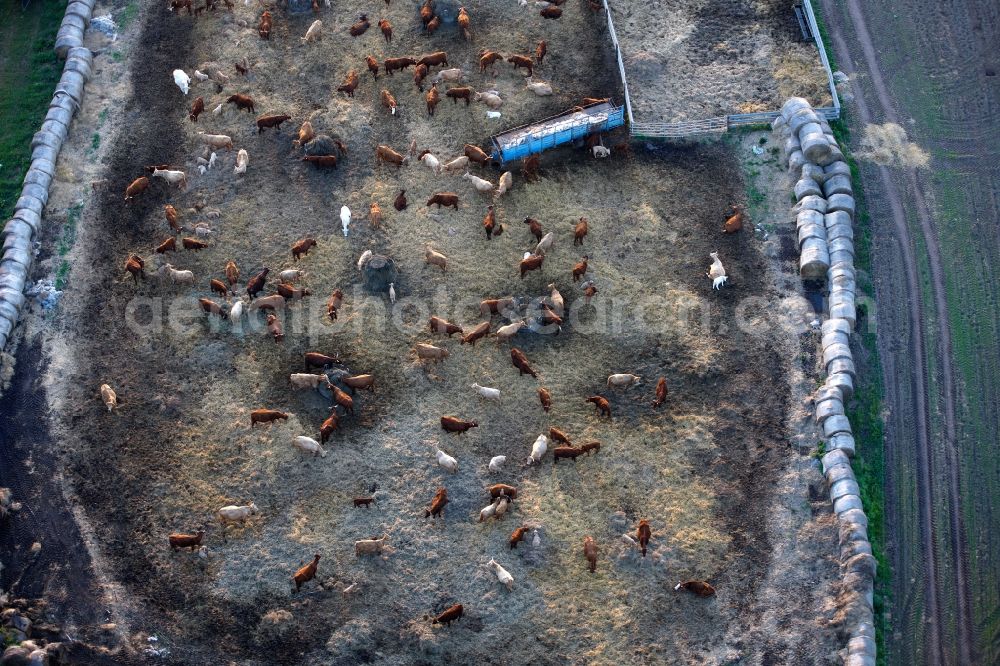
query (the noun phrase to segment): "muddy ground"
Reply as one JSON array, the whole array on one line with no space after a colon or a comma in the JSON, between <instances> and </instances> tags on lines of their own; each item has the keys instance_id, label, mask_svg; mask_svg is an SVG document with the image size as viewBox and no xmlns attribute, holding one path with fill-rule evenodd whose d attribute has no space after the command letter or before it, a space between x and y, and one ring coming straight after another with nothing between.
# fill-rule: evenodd
<instances>
[{"instance_id":1,"label":"muddy ground","mask_svg":"<svg viewBox=\"0 0 1000 666\"><path fill-rule=\"evenodd\" d=\"M774 111L790 96L806 97L816 108L832 104L826 76L814 44L803 40L790 3L783 0L731 0L708 2L697 0L671 0L657 3L640 2L632 3L608 1L620 43L636 122L666 122L712 118L729 114Z\"/></svg>"},{"instance_id":2,"label":"muddy ground","mask_svg":"<svg viewBox=\"0 0 1000 666\"><path fill-rule=\"evenodd\" d=\"M404 149L412 139L439 155L454 156L465 142L484 144L490 131L483 108L441 104L438 117L427 119L408 75L391 81L401 109L394 119L378 105L378 87L365 79L353 102L334 92L344 73L369 52L384 53L378 31L352 41L343 34L353 17L322 14L329 32L319 45L298 44L313 17L277 15L271 42L258 40L249 8L193 20L149 6L133 39L130 90L88 88L106 95L127 94L105 140L108 185L85 210L57 330L47 342L49 404L72 495L80 501L127 656L154 634L172 664L230 658L243 663L436 663L728 663L832 663L837 660L835 532L815 462L789 445L810 436L800 401L814 384L812 363L794 336L772 325L790 289L797 289L793 258L782 235L719 234L727 203L745 200L735 145L700 145L640 152L634 158L596 161L577 149L545 153L539 183L516 182L497 205L506 233L488 242L479 227L488 201L457 176L437 176L424 166L375 167L371 155L378 142ZM566 107L583 94L615 94L614 76L600 51L561 59L585 31L601 34L595 18L573 5L559 23L473 4L474 44L444 29L429 40L415 32L410 10L393 5L387 14L398 28L391 55L442 50L464 67L482 44L505 51L546 37L551 55L542 73L560 92L553 98L536 99L506 67L497 70L506 128ZM300 262L313 295L282 312L287 338L276 345L257 324L208 323L192 303L233 258L247 277L265 264L275 270L292 267L289 245L309 234L320 244ZM560 335L520 334L514 341L538 370L539 380L518 376L508 360L509 344L487 339L470 348L426 331L429 312L472 326L482 297L541 294L551 281L563 292L571 317ZM377 391L362 394L321 458L309 458L289 445L294 435L316 436L329 404L321 395L287 386L308 349L337 354L351 370L377 376ZM192 206L220 210L209 249L170 255L174 266L195 271L197 287L175 287L154 276L136 286L119 272L124 256L137 251L154 263L151 248L169 234L161 212L163 203L176 205L188 226L204 218ZM298 161L292 129L305 118L347 141L349 153L337 171L318 172ZM580 441L601 440L601 452L576 462L523 467L533 439L553 425ZM210 109L234 90L254 95L260 113L287 112L294 121L258 137L250 116L231 109L188 123L185 105L201 93ZM217 92L203 83L184 99L168 75L172 68L231 62L246 53L253 73ZM202 177L194 168L198 130L230 134L252 161L244 177L233 175L233 152ZM398 266L397 303L361 287L355 261L366 248L388 254ZM125 186L153 162L183 165L192 181L182 192L157 184L131 207L120 201ZM519 281L515 265L532 240L521 220L530 214L558 236L543 270ZM485 486L498 481L518 486L519 499L503 522L478 524ZM213 516L219 506L254 501L262 513L224 537ZM166 533L206 528L207 559L166 549ZM642 517L651 520L654 541L645 560L621 542ZM598 294L587 307L569 269L586 252ZM354 557L352 541L387 532L391 540L386 559ZM294 595L289 575L315 552L323 555L316 580ZM416 342L442 344L452 356L434 367L417 364L410 351ZM261 406L289 411L289 422L250 430L248 412ZM710 251L720 251L731 281L716 293L705 276ZM707 600L671 591L687 577L711 580L719 594ZM508 550L506 537L521 523L537 528L542 545ZM443 522L424 521L423 509L441 485L452 499ZM461 436L442 433L437 420L445 413L478 420L479 427ZM461 209L438 212L421 204L432 191L459 192ZM335 325L322 317L322 301L335 287L345 290L345 308ZM454 603L465 604L465 618L450 628L432 627L427 618ZM604 381L611 372L634 372L645 378L638 388L608 391ZM515 576L515 590L508 594L482 565L493 556ZM580 542L592 534L602 549L596 574L587 573ZM105 380L118 390L122 408L109 415L95 395ZM599 392L611 399L613 419L598 419L584 398ZM429 242L449 257L448 272L423 264L423 245ZM776 181L769 218L784 220L788 183ZM659 412L650 408L654 379L663 375L672 394ZM436 466L430 447L439 446L460 460L455 476ZM469 387L474 381L502 390L500 405L484 404ZM580 249L571 244L572 222L586 214L592 230ZM355 213L350 236L341 234L337 211L346 203ZM364 219L373 198L387 215L379 230ZM542 412L534 392L542 384L554 394L551 414ZM370 510L352 508L350 500L377 487ZM503 472L492 475L485 466L495 454L509 457ZM390 201L403 188L412 205L398 214Z\"/></svg>"}]
</instances>

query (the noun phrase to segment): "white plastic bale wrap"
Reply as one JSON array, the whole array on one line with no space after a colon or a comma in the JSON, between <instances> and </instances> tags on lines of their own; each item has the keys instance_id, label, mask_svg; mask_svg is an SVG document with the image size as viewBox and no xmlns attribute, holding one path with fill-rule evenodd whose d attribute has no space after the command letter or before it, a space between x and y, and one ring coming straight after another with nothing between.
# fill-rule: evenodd
<instances>
[{"instance_id":1,"label":"white plastic bale wrap","mask_svg":"<svg viewBox=\"0 0 1000 666\"><path fill-rule=\"evenodd\" d=\"M43 122L39 131L57 137L60 141L64 142L68 136L68 126L60 121L52 119L48 119Z\"/></svg>"},{"instance_id":2,"label":"white plastic bale wrap","mask_svg":"<svg viewBox=\"0 0 1000 666\"><path fill-rule=\"evenodd\" d=\"M814 225L821 226L825 226L825 222L823 214L811 209L804 209L798 211L795 216L797 229L806 226Z\"/></svg>"},{"instance_id":3,"label":"white plastic bale wrap","mask_svg":"<svg viewBox=\"0 0 1000 666\"><path fill-rule=\"evenodd\" d=\"M861 510L851 510L843 513L838 516L838 519L847 523L859 524L867 528L869 524L868 516Z\"/></svg>"},{"instance_id":4,"label":"white plastic bale wrap","mask_svg":"<svg viewBox=\"0 0 1000 666\"><path fill-rule=\"evenodd\" d=\"M48 188L40 186L36 183L24 183L22 186L22 197L32 197L42 202L43 207L48 203L49 193Z\"/></svg>"},{"instance_id":5,"label":"white plastic bale wrap","mask_svg":"<svg viewBox=\"0 0 1000 666\"><path fill-rule=\"evenodd\" d=\"M856 443L852 434L848 433L839 433L832 436L828 439L826 444L828 449L834 449L843 451L848 457L854 457L856 450Z\"/></svg>"},{"instance_id":6,"label":"white plastic bale wrap","mask_svg":"<svg viewBox=\"0 0 1000 666\"><path fill-rule=\"evenodd\" d=\"M857 322L857 315L856 304L846 303L842 303L830 308L829 316L840 318L848 321L853 325Z\"/></svg>"},{"instance_id":7,"label":"white plastic bale wrap","mask_svg":"<svg viewBox=\"0 0 1000 666\"><path fill-rule=\"evenodd\" d=\"M832 331L840 331L849 335L853 328L846 322L834 319L830 319L823 322L821 326L822 335Z\"/></svg>"},{"instance_id":8,"label":"white plastic bale wrap","mask_svg":"<svg viewBox=\"0 0 1000 666\"><path fill-rule=\"evenodd\" d=\"M783 147L783 153L790 158L794 153L800 150L800 144L796 136L789 136L784 140Z\"/></svg>"},{"instance_id":9,"label":"white plastic bale wrap","mask_svg":"<svg viewBox=\"0 0 1000 666\"><path fill-rule=\"evenodd\" d=\"M821 457L822 471L825 476L829 470L838 465L849 464L849 459L844 452L837 450L829 451Z\"/></svg>"},{"instance_id":10,"label":"white plastic bale wrap","mask_svg":"<svg viewBox=\"0 0 1000 666\"><path fill-rule=\"evenodd\" d=\"M797 205L799 210L813 210L825 214L828 209L828 205L826 199L820 196L806 196L799 201Z\"/></svg>"},{"instance_id":11,"label":"white plastic bale wrap","mask_svg":"<svg viewBox=\"0 0 1000 666\"><path fill-rule=\"evenodd\" d=\"M857 482L853 479L843 479L831 485L830 492L831 500L835 501L841 497L849 495L859 496L860 490Z\"/></svg>"},{"instance_id":12,"label":"white plastic bale wrap","mask_svg":"<svg viewBox=\"0 0 1000 666\"><path fill-rule=\"evenodd\" d=\"M795 112L788 117L787 125L792 134L798 134L800 130L804 125L811 124L820 124L820 119L814 111L810 108L803 108Z\"/></svg>"},{"instance_id":13,"label":"white plastic bale wrap","mask_svg":"<svg viewBox=\"0 0 1000 666\"><path fill-rule=\"evenodd\" d=\"M808 161L821 165L831 159L831 146L825 134L821 132L815 132L808 134L800 133L799 137L803 154Z\"/></svg>"},{"instance_id":14,"label":"white plastic bale wrap","mask_svg":"<svg viewBox=\"0 0 1000 666\"><path fill-rule=\"evenodd\" d=\"M823 167L822 168L828 178L837 175L842 175L851 178L851 171L849 166L845 161L839 160L831 163Z\"/></svg>"},{"instance_id":15,"label":"white plastic bale wrap","mask_svg":"<svg viewBox=\"0 0 1000 666\"><path fill-rule=\"evenodd\" d=\"M849 345L841 343L837 343L824 348L823 353L823 359L824 365L827 365L835 360L842 359L852 359L853 357Z\"/></svg>"},{"instance_id":16,"label":"white plastic bale wrap","mask_svg":"<svg viewBox=\"0 0 1000 666\"><path fill-rule=\"evenodd\" d=\"M795 134L801 145L807 137L818 134L822 136L823 134L821 126L816 122L808 122L800 125L795 132Z\"/></svg>"},{"instance_id":17,"label":"white plastic bale wrap","mask_svg":"<svg viewBox=\"0 0 1000 666\"><path fill-rule=\"evenodd\" d=\"M55 50L58 56L64 58L71 48L82 46L84 32L81 28L71 25L61 26L57 34L55 44Z\"/></svg>"},{"instance_id":18,"label":"white plastic bale wrap","mask_svg":"<svg viewBox=\"0 0 1000 666\"><path fill-rule=\"evenodd\" d=\"M80 59L69 56L66 61L65 70L79 73L85 80L89 80L93 72L91 63Z\"/></svg>"},{"instance_id":19,"label":"white plastic bale wrap","mask_svg":"<svg viewBox=\"0 0 1000 666\"><path fill-rule=\"evenodd\" d=\"M61 23L61 28L64 28L68 26L73 26L78 28L82 31L84 31L89 23L89 19L74 13L67 12L64 16Z\"/></svg>"},{"instance_id":20,"label":"white plastic bale wrap","mask_svg":"<svg viewBox=\"0 0 1000 666\"><path fill-rule=\"evenodd\" d=\"M48 146L40 145L32 149L31 157L33 162L36 160L45 160L55 164L57 161L59 149Z\"/></svg>"},{"instance_id":21,"label":"white plastic bale wrap","mask_svg":"<svg viewBox=\"0 0 1000 666\"><path fill-rule=\"evenodd\" d=\"M38 158L34 158L31 163L31 169L35 169L44 172L53 177L54 177L56 169L55 163L51 159Z\"/></svg>"},{"instance_id":22,"label":"white plastic bale wrap","mask_svg":"<svg viewBox=\"0 0 1000 666\"><path fill-rule=\"evenodd\" d=\"M22 210L29 210L41 215L44 209L44 202L31 195L22 194L15 203L14 208L15 212Z\"/></svg>"},{"instance_id":23,"label":"white plastic bale wrap","mask_svg":"<svg viewBox=\"0 0 1000 666\"><path fill-rule=\"evenodd\" d=\"M60 108L70 112L71 118L79 109L79 102L66 91L61 91L57 89L57 91L50 103L50 108Z\"/></svg>"},{"instance_id":24,"label":"white plastic bale wrap","mask_svg":"<svg viewBox=\"0 0 1000 666\"><path fill-rule=\"evenodd\" d=\"M849 337L847 333L837 330L822 334L821 342L821 348L824 349L834 344L849 344ZM817 401L819 398L819 393L826 390L826 384L822 390L818 392ZM831 388L838 388L836 387L828 387Z\"/></svg>"},{"instance_id":25,"label":"white plastic bale wrap","mask_svg":"<svg viewBox=\"0 0 1000 666\"><path fill-rule=\"evenodd\" d=\"M853 218L855 214L855 201L853 196L845 194L834 194L827 198L828 205L827 212L839 211L843 211L849 214Z\"/></svg>"},{"instance_id":26,"label":"white plastic bale wrap","mask_svg":"<svg viewBox=\"0 0 1000 666\"><path fill-rule=\"evenodd\" d=\"M29 209L20 209L15 211L14 215L12 216L11 221L17 221L26 224L30 232L29 237L34 237L38 232L41 227L42 218L41 214Z\"/></svg>"},{"instance_id":27,"label":"white plastic bale wrap","mask_svg":"<svg viewBox=\"0 0 1000 666\"><path fill-rule=\"evenodd\" d=\"M808 279L821 277L828 271L830 259L829 254L825 240L817 238L808 238L800 245L800 256L799 267L801 276Z\"/></svg>"},{"instance_id":28,"label":"white plastic bale wrap","mask_svg":"<svg viewBox=\"0 0 1000 666\"><path fill-rule=\"evenodd\" d=\"M823 421L824 436L831 437L839 433L852 433L849 419L843 415L836 415L828 418Z\"/></svg>"},{"instance_id":29,"label":"white plastic bale wrap","mask_svg":"<svg viewBox=\"0 0 1000 666\"><path fill-rule=\"evenodd\" d=\"M42 131L34 133L30 144L30 148L33 149L37 146L44 145L59 149L62 145L64 139L53 133Z\"/></svg>"},{"instance_id":30,"label":"white plastic bale wrap","mask_svg":"<svg viewBox=\"0 0 1000 666\"><path fill-rule=\"evenodd\" d=\"M811 107L810 103L805 99L801 97L791 97L784 102L780 110L781 114L787 119L798 110Z\"/></svg>"},{"instance_id":31,"label":"white plastic bale wrap","mask_svg":"<svg viewBox=\"0 0 1000 666\"><path fill-rule=\"evenodd\" d=\"M51 186L53 176L41 170L34 168L29 168L29 169L25 176L24 181L25 185L31 183L40 185L47 189Z\"/></svg>"},{"instance_id":32,"label":"white plastic bale wrap","mask_svg":"<svg viewBox=\"0 0 1000 666\"><path fill-rule=\"evenodd\" d=\"M799 171L805 163L805 158L801 150L796 150L788 156L788 168L790 172L795 173Z\"/></svg>"},{"instance_id":33,"label":"white plastic bale wrap","mask_svg":"<svg viewBox=\"0 0 1000 666\"><path fill-rule=\"evenodd\" d=\"M784 117L780 114L772 120L771 126L772 132L779 132L785 129L786 125L786 121Z\"/></svg>"},{"instance_id":34,"label":"white plastic bale wrap","mask_svg":"<svg viewBox=\"0 0 1000 666\"><path fill-rule=\"evenodd\" d=\"M812 239L817 239L826 242L826 230L822 225L816 224L806 224L798 226L797 230L798 242L800 248L804 245L805 241Z\"/></svg>"},{"instance_id":35,"label":"white plastic bale wrap","mask_svg":"<svg viewBox=\"0 0 1000 666\"><path fill-rule=\"evenodd\" d=\"M831 309L838 305L849 305L854 308L855 304L855 294L853 290L849 289L834 289L829 293L828 302Z\"/></svg>"},{"instance_id":36,"label":"white plastic bale wrap","mask_svg":"<svg viewBox=\"0 0 1000 666\"><path fill-rule=\"evenodd\" d=\"M834 512L837 516L846 511L854 509L862 509L862 503L859 495L847 495L834 500Z\"/></svg>"},{"instance_id":37,"label":"white plastic bale wrap","mask_svg":"<svg viewBox=\"0 0 1000 666\"><path fill-rule=\"evenodd\" d=\"M826 418L837 415L844 415L845 411L843 403L840 398L831 398L817 403L815 411L815 419L818 424Z\"/></svg>"},{"instance_id":38,"label":"white plastic bale wrap","mask_svg":"<svg viewBox=\"0 0 1000 666\"><path fill-rule=\"evenodd\" d=\"M807 178L821 184L826 180L827 176L823 169L807 161L802 167L800 174L800 178L805 179Z\"/></svg>"},{"instance_id":39,"label":"white plastic bale wrap","mask_svg":"<svg viewBox=\"0 0 1000 666\"><path fill-rule=\"evenodd\" d=\"M799 200L807 196L822 196L822 190L817 182L808 178L800 178L794 185L793 191L797 200Z\"/></svg>"},{"instance_id":40,"label":"white plastic bale wrap","mask_svg":"<svg viewBox=\"0 0 1000 666\"><path fill-rule=\"evenodd\" d=\"M849 176L839 175L828 176L823 184L823 192L826 197L836 194L840 194L853 195L853 190Z\"/></svg>"},{"instance_id":41,"label":"white plastic bale wrap","mask_svg":"<svg viewBox=\"0 0 1000 666\"><path fill-rule=\"evenodd\" d=\"M66 10L66 15L68 16L72 14L79 16L84 19L86 25L88 25L93 11L93 4L81 1L82 0L75 0L69 3Z\"/></svg>"}]
</instances>

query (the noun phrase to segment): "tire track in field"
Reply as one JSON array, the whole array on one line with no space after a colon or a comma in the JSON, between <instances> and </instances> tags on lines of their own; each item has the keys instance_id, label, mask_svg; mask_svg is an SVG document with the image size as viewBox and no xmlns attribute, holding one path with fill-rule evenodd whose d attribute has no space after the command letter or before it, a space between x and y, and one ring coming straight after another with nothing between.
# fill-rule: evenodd
<instances>
[{"instance_id":1,"label":"tire track in field","mask_svg":"<svg viewBox=\"0 0 1000 666\"><path fill-rule=\"evenodd\" d=\"M955 591L957 645L960 664L972 663L973 634L967 565L956 441L954 371L952 365L952 347L939 243L930 211L918 185L914 169L905 170L906 195L911 198L916 210L923 242L926 246L939 347L940 379L945 441L945 459L934 461L929 424L927 375L934 370L926 359L923 323L925 319L912 237L904 213L901 196L886 167L879 167L879 178L891 208L894 228L898 235L904 266L906 292L909 297L912 365L915 370L911 375L915 400L915 426L917 442L919 517L921 528L921 542L927 574L928 637L930 653L938 663L948 663L948 650L941 637L941 623L946 614L939 594L947 588ZM847 9L882 116L892 122L899 123L899 118L878 62L872 38L858 0L847 0ZM932 473L936 466L944 468L949 480L946 489L950 527L953 579L948 586L941 578L943 568L938 561L937 536L934 529L934 498L936 490ZM846 43L838 33L833 38L845 69L853 69ZM857 94L856 100L860 118L866 124L873 122L872 112L862 94Z\"/></svg>"}]
</instances>

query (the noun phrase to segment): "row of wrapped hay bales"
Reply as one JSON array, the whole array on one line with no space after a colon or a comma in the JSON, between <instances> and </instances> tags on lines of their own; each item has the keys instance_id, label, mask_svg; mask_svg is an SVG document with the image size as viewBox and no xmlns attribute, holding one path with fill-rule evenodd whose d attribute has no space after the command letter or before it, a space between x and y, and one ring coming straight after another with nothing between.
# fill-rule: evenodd
<instances>
[{"instance_id":1,"label":"row of wrapped hay bales","mask_svg":"<svg viewBox=\"0 0 1000 666\"><path fill-rule=\"evenodd\" d=\"M0 351L4 348L16 324L25 299L24 292L33 256L33 243L38 235L61 148L68 135L71 122L81 103L85 84L92 74L93 60L92 52L83 46L83 35L91 15L95 0L73 0L68 6L57 36L55 51L66 60L63 72L40 130L34 135L30 145L31 163L24 179L21 194L14 206L14 214L0 233L2 244L2 258L0 262Z\"/></svg>"},{"instance_id":2,"label":"row of wrapped hay bales","mask_svg":"<svg viewBox=\"0 0 1000 666\"><path fill-rule=\"evenodd\" d=\"M876 563L867 533L868 523L851 463L856 448L850 422L845 411L845 404L853 395L856 370L850 346L850 335L856 323L856 283L853 224L855 208L850 170L826 120L817 115L805 99L791 98L783 105L781 115L773 122L773 129L781 134L790 173L795 180L794 191L797 202L793 208L800 250L800 275L804 278L826 278L828 318L822 323L822 359L826 374L825 382L814 396L815 418L827 443L822 465L838 522L843 591L842 595L849 638L843 662L851 666L874 666L876 662L873 597Z\"/></svg>"}]
</instances>

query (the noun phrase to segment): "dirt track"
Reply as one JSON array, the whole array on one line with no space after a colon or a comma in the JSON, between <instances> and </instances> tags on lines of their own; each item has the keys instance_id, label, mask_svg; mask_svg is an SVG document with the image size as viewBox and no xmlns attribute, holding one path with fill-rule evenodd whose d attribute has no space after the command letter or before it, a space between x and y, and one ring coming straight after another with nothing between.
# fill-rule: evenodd
<instances>
[{"instance_id":1,"label":"dirt track","mask_svg":"<svg viewBox=\"0 0 1000 666\"><path fill-rule=\"evenodd\" d=\"M995 280L990 277L999 251L995 230L979 229L982 220L998 219L997 116L984 111L1000 101L996 75L997 17L986 14L981 3L970 2L950 7L946 18L924 3L862 5L850 0L842 13L825 2L842 68L854 78L854 69L868 75L856 80L858 121L865 123L892 121L904 125L921 146L932 151L931 177L912 169L893 171L881 166L873 174L868 199L873 206L880 351L883 359L891 418L886 441L889 541L894 570L893 632L888 643L891 663L911 663L919 658L940 663L992 663L998 657L995 615L997 606L995 516L997 455L983 452L984 442L997 440L996 399L996 341L997 320ZM939 77L948 78L947 104L937 94ZM908 515L917 500L919 525L912 524ZM906 350L890 342L910 335ZM971 259L976 268L971 276L963 274ZM906 35L913 35L924 48L915 48ZM969 347L970 336L987 344ZM924 591L924 602L913 596L915 589ZM898 247L879 239L895 237ZM893 235L883 226L891 218ZM943 18L952 29L941 30ZM897 299L902 289L910 298Z\"/></svg>"}]
</instances>

